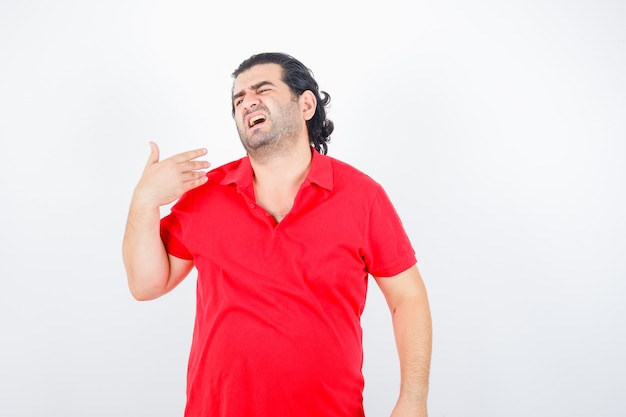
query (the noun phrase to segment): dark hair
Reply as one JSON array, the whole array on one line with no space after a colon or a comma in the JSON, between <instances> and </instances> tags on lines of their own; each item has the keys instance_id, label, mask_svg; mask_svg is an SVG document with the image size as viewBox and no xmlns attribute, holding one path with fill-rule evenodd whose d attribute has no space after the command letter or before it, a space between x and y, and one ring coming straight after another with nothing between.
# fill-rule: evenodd
<instances>
[{"instance_id":1,"label":"dark hair","mask_svg":"<svg viewBox=\"0 0 626 417\"><path fill-rule=\"evenodd\" d=\"M316 96L317 104L314 116L306 122L308 130L309 139L312 146L321 154L326 154L328 150L327 144L330 140L330 136L334 129L334 123L326 117L326 107L330 102L330 95L324 91L320 91L317 83L313 76L313 72L292 56L282 53L261 53L252 56L241 63L237 69L231 74L234 79L243 72L257 65L272 63L280 65L283 70L282 81L286 83L295 96L301 95L304 91L309 90ZM234 105L232 111L234 116Z\"/></svg>"}]
</instances>

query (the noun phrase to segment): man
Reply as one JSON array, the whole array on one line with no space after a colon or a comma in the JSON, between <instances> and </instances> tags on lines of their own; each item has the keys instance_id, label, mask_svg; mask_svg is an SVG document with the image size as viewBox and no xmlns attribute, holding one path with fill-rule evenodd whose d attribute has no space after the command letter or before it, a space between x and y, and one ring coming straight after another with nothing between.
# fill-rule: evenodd
<instances>
[{"instance_id":1,"label":"man","mask_svg":"<svg viewBox=\"0 0 626 417\"><path fill-rule=\"evenodd\" d=\"M205 173L210 164L200 160L208 151L201 149L185 152L159 162L158 145L151 143L151 155L133 194L123 244L123 255L131 293L139 300L154 299L172 290L195 266L198 272L196 318L188 369L186 417L315 416L363 416L362 336L360 324L369 275L374 277L391 310L401 372L400 394L392 416L426 416L431 344L431 321L426 291L417 268L414 251L396 213L381 186L353 167L325 155L333 123L326 119L325 108L331 97L319 89L308 68L292 57L278 52L250 56L233 74L232 113L247 156ZM160 220L159 207L177 200L169 215Z\"/></svg>"}]
</instances>

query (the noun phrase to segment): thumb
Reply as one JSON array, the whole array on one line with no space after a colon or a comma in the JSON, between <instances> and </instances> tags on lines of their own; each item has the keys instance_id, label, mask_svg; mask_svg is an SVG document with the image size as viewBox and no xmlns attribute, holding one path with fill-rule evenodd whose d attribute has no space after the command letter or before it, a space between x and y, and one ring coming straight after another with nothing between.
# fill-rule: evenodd
<instances>
[{"instance_id":1,"label":"thumb","mask_svg":"<svg viewBox=\"0 0 626 417\"><path fill-rule=\"evenodd\" d=\"M160 154L158 146L155 142L150 141L149 143L151 150L148 160L146 165L150 165L158 162Z\"/></svg>"}]
</instances>

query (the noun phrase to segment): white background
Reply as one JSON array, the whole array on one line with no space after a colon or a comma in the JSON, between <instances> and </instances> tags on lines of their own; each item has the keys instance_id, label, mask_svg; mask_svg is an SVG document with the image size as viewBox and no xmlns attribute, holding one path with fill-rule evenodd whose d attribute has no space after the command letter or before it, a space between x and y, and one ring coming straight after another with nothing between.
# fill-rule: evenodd
<instances>
[{"instance_id":1,"label":"white background","mask_svg":"<svg viewBox=\"0 0 626 417\"><path fill-rule=\"evenodd\" d=\"M162 299L144 303L134 302L127 289L121 258L121 241L130 196L149 152L148 140L159 142L164 156L204 145L214 166L244 155L230 115L231 72L244 59L255 52L280 51L294 55L312 69L321 87L332 95L331 119L336 123L329 154L353 164L383 184L395 204L413 241L430 295L434 324L430 417L615 416L626 414L626 302L626 3L619 1L460 1L308 2L111 1L105 2L0 0L0 278L0 415L9 417L182 416L186 365L193 321L195 275ZM369 417L390 415L400 381L389 315L376 285L372 285L363 321L365 340L366 411Z\"/></svg>"}]
</instances>

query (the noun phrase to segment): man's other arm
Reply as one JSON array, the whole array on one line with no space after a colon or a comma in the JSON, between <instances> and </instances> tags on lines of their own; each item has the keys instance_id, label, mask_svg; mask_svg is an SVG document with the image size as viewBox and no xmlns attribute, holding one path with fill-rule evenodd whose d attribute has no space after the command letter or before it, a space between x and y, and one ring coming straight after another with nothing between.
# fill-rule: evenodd
<instances>
[{"instance_id":1,"label":"man's other arm","mask_svg":"<svg viewBox=\"0 0 626 417\"><path fill-rule=\"evenodd\" d=\"M399 397L391 417L427 417L427 402L432 344L432 326L430 310L426 289L416 264L414 266L393 277L375 278L384 295L391 312L396 343L400 365L401 381Z\"/></svg>"}]
</instances>

